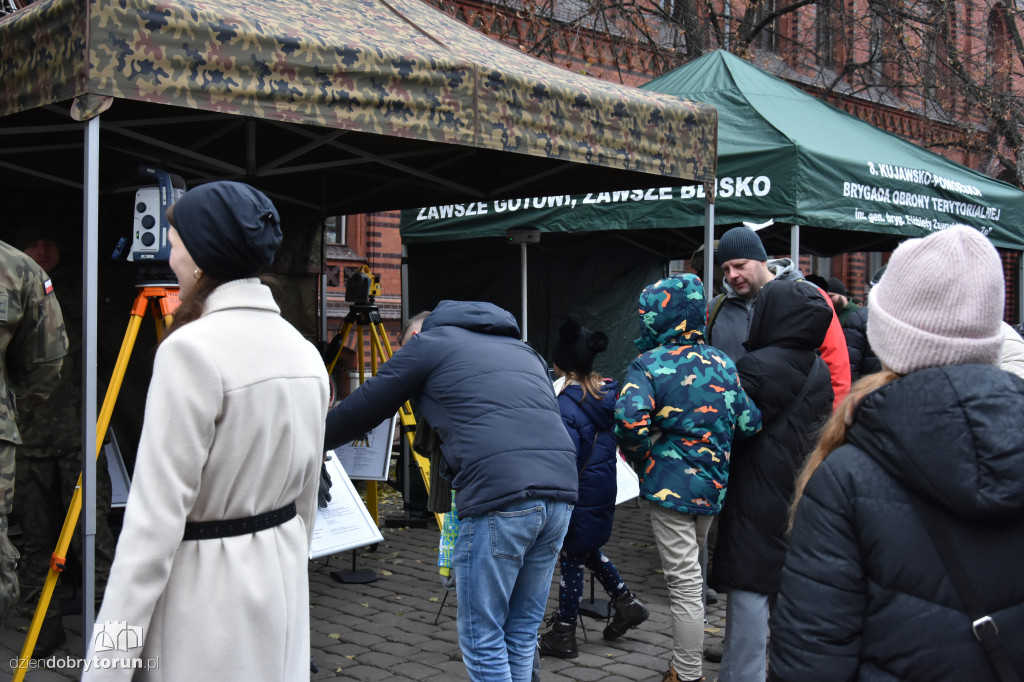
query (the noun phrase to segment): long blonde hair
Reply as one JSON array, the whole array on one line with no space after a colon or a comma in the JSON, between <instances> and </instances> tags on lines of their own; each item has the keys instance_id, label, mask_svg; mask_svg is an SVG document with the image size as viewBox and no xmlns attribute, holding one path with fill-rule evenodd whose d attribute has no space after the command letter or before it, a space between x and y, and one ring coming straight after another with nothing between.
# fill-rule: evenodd
<instances>
[{"instance_id":1,"label":"long blonde hair","mask_svg":"<svg viewBox=\"0 0 1024 682\"><path fill-rule=\"evenodd\" d=\"M822 428L821 434L814 449L810 454L796 482L794 499L790 510L788 532L792 532L797 506L809 480L828 455L846 442L847 430L852 424L854 411L861 400L869 394L902 376L890 370L884 370L864 377L853 384L850 391Z\"/></svg>"},{"instance_id":2,"label":"long blonde hair","mask_svg":"<svg viewBox=\"0 0 1024 682\"><path fill-rule=\"evenodd\" d=\"M577 372L565 372L566 380L571 380L582 387L583 395L580 402L586 399L587 395L599 401L606 391L603 380L600 374L595 371L581 377Z\"/></svg>"}]
</instances>

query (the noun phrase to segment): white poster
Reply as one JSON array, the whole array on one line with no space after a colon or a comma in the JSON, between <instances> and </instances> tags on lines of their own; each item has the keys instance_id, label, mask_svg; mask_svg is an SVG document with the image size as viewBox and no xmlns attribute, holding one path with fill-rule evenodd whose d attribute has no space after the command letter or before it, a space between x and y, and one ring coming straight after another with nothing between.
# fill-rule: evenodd
<instances>
[{"instance_id":1,"label":"white poster","mask_svg":"<svg viewBox=\"0 0 1024 682\"><path fill-rule=\"evenodd\" d=\"M108 439L103 446L103 450L112 487L111 496L111 508L122 508L126 506L128 496L130 488L130 479L119 448L113 429L108 429Z\"/></svg>"},{"instance_id":2,"label":"white poster","mask_svg":"<svg viewBox=\"0 0 1024 682\"><path fill-rule=\"evenodd\" d=\"M630 464L626 462L621 452L616 451L617 494L615 504L617 505L639 496L639 481L638 476Z\"/></svg>"},{"instance_id":3,"label":"white poster","mask_svg":"<svg viewBox=\"0 0 1024 682\"><path fill-rule=\"evenodd\" d=\"M398 414L384 421L364 436L349 443L341 446L330 452L342 465L350 478L354 480L367 480L386 481L388 477L395 428Z\"/></svg>"},{"instance_id":4,"label":"white poster","mask_svg":"<svg viewBox=\"0 0 1024 682\"><path fill-rule=\"evenodd\" d=\"M326 464L332 482L331 499L326 508L318 508L310 551L310 560L348 550L382 542L383 536L353 485L347 473L335 457L331 457Z\"/></svg>"}]
</instances>

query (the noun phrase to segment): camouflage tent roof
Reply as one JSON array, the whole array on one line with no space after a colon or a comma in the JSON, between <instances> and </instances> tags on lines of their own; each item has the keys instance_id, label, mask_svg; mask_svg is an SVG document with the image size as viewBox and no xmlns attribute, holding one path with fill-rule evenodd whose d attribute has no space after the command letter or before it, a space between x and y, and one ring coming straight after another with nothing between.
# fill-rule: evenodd
<instances>
[{"instance_id":1,"label":"camouflage tent roof","mask_svg":"<svg viewBox=\"0 0 1024 682\"><path fill-rule=\"evenodd\" d=\"M329 130L287 142L288 159L269 169L282 176L286 166L337 166L337 175L316 183L351 188L394 180L396 170L414 179L407 191L391 194L391 205L373 204L376 209L429 204L450 196L464 199L530 195L566 167L574 167L568 191L595 183L632 187L664 175L686 182L710 180L715 174L717 114L713 107L609 83L553 66L496 42L418 0L42 0L0 20L0 127L40 123L23 113L75 98L79 121L105 111L103 121L166 117L168 126L158 136L147 132L147 141L162 140L165 146L191 150L191 167L180 159L165 162L190 177L260 177L268 162L273 138L295 134L272 128L254 144L251 129L238 145L256 147L264 160L231 159L227 152L201 148L210 139L227 135L191 125L190 132L174 131L175 122L209 122L209 112L249 117L265 123L295 123ZM353 213L374 203L351 197L339 207ZM488 152L516 152L529 158L510 159L509 154L467 156L465 146ZM300 158L315 142L321 143L321 157ZM379 136L402 139L401 146L370 139ZM377 165L371 172L361 165L371 160Z\"/></svg>"}]
</instances>

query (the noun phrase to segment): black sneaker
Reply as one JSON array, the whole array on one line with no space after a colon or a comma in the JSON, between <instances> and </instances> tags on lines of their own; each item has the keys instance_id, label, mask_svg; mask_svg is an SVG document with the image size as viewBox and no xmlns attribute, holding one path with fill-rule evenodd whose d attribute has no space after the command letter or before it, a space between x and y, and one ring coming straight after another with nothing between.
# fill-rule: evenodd
<instances>
[{"instance_id":1,"label":"black sneaker","mask_svg":"<svg viewBox=\"0 0 1024 682\"><path fill-rule=\"evenodd\" d=\"M552 617L551 622L551 629L540 636L540 656L552 656L564 659L574 658L578 656L578 648L575 636L576 623L563 623Z\"/></svg>"},{"instance_id":2,"label":"black sneaker","mask_svg":"<svg viewBox=\"0 0 1024 682\"><path fill-rule=\"evenodd\" d=\"M723 656L723 646L711 644L703 648L703 656L705 660L715 663L720 663Z\"/></svg>"},{"instance_id":3,"label":"black sneaker","mask_svg":"<svg viewBox=\"0 0 1024 682\"><path fill-rule=\"evenodd\" d=\"M628 591L612 601L616 611L611 622L606 626L603 632L603 638L610 641L616 639L624 634L631 628L639 625L648 619L650 611L630 592Z\"/></svg>"}]
</instances>

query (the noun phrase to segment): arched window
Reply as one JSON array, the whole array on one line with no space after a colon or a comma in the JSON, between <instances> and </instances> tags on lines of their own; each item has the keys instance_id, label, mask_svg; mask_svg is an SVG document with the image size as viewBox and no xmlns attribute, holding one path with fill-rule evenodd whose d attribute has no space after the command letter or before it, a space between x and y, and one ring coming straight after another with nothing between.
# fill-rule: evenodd
<instances>
[{"instance_id":1,"label":"arched window","mask_svg":"<svg viewBox=\"0 0 1024 682\"><path fill-rule=\"evenodd\" d=\"M1000 93L1010 93L1012 89L1012 59L1009 32L1006 22L1006 14L1005 5L997 4L992 9L989 15L986 45L987 51L989 74L992 84L993 91Z\"/></svg>"},{"instance_id":2,"label":"arched window","mask_svg":"<svg viewBox=\"0 0 1024 682\"><path fill-rule=\"evenodd\" d=\"M778 53L780 47L779 32L779 19L775 18L770 23L766 24L758 34L755 40L755 44L761 48L768 51ZM776 0L761 0L757 12L754 23L756 25L777 11L777 4Z\"/></svg>"},{"instance_id":3,"label":"arched window","mask_svg":"<svg viewBox=\"0 0 1024 682\"><path fill-rule=\"evenodd\" d=\"M816 4L817 9L816 26L816 42L818 61L820 65L828 68L839 69L848 59L847 30L850 28L844 2L840 0L819 0Z\"/></svg>"},{"instance_id":4,"label":"arched window","mask_svg":"<svg viewBox=\"0 0 1024 682\"><path fill-rule=\"evenodd\" d=\"M956 4L938 0L931 0L931 19L932 31L928 39L926 57L925 86L931 98L945 108L951 105L956 88L950 67L951 59L958 58L950 52L955 49L956 27Z\"/></svg>"}]
</instances>

